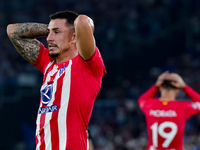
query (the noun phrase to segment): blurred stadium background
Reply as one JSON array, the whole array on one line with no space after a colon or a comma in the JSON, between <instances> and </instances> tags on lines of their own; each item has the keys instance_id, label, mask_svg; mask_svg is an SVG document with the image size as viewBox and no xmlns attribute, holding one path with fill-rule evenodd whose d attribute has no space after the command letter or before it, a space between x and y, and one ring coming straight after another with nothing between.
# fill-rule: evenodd
<instances>
[{"instance_id":1,"label":"blurred stadium background","mask_svg":"<svg viewBox=\"0 0 200 150\"><path fill-rule=\"evenodd\" d=\"M166 70L179 73L183 78L187 84L200 93L200 1L198 0L97 0L0 0L0 37L1 41L0 48L0 111L1 115L0 132L0 150L35 150L35 123L39 101L39 91L42 80L42 74L22 58L16 51L8 39L6 32L6 27L9 23L34 22L48 23L50 14L60 10L70 10L85 14L89 16L94 20L95 26L95 33L96 42L102 54L108 73L104 77L101 91L95 103L94 108L89 127L93 142L96 150L145 150L147 139L145 119L137 104L138 97L150 87L155 82L158 75ZM200 150L200 115L196 115L187 121L185 133L185 150ZM177 98L182 99L187 99L187 97L182 91ZM46 44L45 38L39 39Z\"/></svg>"}]
</instances>

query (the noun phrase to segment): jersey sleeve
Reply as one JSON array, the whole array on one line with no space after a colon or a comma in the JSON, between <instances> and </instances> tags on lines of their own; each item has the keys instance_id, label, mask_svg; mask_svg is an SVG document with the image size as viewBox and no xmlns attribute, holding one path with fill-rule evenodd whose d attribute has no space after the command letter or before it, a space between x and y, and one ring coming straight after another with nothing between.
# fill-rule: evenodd
<instances>
[{"instance_id":1,"label":"jersey sleeve","mask_svg":"<svg viewBox=\"0 0 200 150\"><path fill-rule=\"evenodd\" d=\"M50 61L52 61L52 57L51 59L49 55L48 56L49 50L45 48L43 44L41 42L40 51L38 57L35 63L32 63L32 65L33 65L37 68L43 73L45 72L45 69Z\"/></svg>"},{"instance_id":2,"label":"jersey sleeve","mask_svg":"<svg viewBox=\"0 0 200 150\"><path fill-rule=\"evenodd\" d=\"M145 103L154 98L154 97L158 91L158 87L155 85L154 85L143 94L139 97L138 102L139 106L143 111L143 109L145 105Z\"/></svg>"},{"instance_id":3,"label":"jersey sleeve","mask_svg":"<svg viewBox=\"0 0 200 150\"><path fill-rule=\"evenodd\" d=\"M192 102L186 102L186 104L187 110L186 110L188 117L192 116L200 112L200 94L199 94L190 87L187 85L183 88L183 90L191 99L192 100L194 101Z\"/></svg>"},{"instance_id":4,"label":"jersey sleeve","mask_svg":"<svg viewBox=\"0 0 200 150\"><path fill-rule=\"evenodd\" d=\"M179 104L182 106L183 110L184 116L186 116L186 118L188 118L192 116L198 114L196 113L200 113L200 102L193 102L185 101Z\"/></svg>"},{"instance_id":5,"label":"jersey sleeve","mask_svg":"<svg viewBox=\"0 0 200 150\"><path fill-rule=\"evenodd\" d=\"M192 100L195 102L200 102L200 94L198 93L190 87L187 85L183 88L183 90L191 99Z\"/></svg>"},{"instance_id":6,"label":"jersey sleeve","mask_svg":"<svg viewBox=\"0 0 200 150\"><path fill-rule=\"evenodd\" d=\"M96 47L94 54L88 59L84 60L82 58L82 61L84 61L84 68L86 68L88 74L90 74L92 76L97 77L101 77L107 73L102 57L98 48ZM79 56L81 57L80 54Z\"/></svg>"}]
</instances>

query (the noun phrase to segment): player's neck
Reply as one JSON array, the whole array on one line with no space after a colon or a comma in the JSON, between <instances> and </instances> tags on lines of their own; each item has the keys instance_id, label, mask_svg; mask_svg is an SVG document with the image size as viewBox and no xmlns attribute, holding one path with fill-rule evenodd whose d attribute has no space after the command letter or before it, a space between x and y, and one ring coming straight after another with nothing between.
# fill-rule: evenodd
<instances>
[{"instance_id":1,"label":"player's neck","mask_svg":"<svg viewBox=\"0 0 200 150\"><path fill-rule=\"evenodd\" d=\"M170 98L160 97L159 100L162 101L169 101L167 102L171 101L174 101L176 99L174 98Z\"/></svg>"},{"instance_id":2,"label":"player's neck","mask_svg":"<svg viewBox=\"0 0 200 150\"><path fill-rule=\"evenodd\" d=\"M167 91L169 90L163 90L162 92L161 90L161 95L159 99L161 100L159 101L174 101L176 97L176 93L172 90Z\"/></svg>"},{"instance_id":3,"label":"player's neck","mask_svg":"<svg viewBox=\"0 0 200 150\"><path fill-rule=\"evenodd\" d=\"M69 50L64 53L61 53L63 54L56 57L56 62L57 64L61 64L61 63L69 61L71 59L72 59L78 55L78 51L76 50Z\"/></svg>"}]
</instances>

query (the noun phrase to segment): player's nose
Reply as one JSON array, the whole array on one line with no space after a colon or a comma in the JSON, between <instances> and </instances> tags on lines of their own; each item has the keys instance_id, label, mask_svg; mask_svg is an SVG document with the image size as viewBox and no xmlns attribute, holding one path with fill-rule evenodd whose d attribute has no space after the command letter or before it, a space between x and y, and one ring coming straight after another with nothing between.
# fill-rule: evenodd
<instances>
[{"instance_id":1,"label":"player's nose","mask_svg":"<svg viewBox=\"0 0 200 150\"><path fill-rule=\"evenodd\" d=\"M46 39L47 41L48 42L53 40L52 34L50 33L49 33Z\"/></svg>"}]
</instances>

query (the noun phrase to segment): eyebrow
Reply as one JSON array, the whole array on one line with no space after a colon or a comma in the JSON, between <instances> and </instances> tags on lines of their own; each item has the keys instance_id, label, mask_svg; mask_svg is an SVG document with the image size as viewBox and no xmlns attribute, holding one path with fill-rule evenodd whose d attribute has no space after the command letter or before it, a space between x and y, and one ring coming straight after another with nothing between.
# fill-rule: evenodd
<instances>
[{"instance_id":1,"label":"eyebrow","mask_svg":"<svg viewBox=\"0 0 200 150\"><path fill-rule=\"evenodd\" d=\"M56 27L57 28L52 28L51 30L55 31L56 30L60 30L60 28ZM49 31L50 29L48 28L47 30Z\"/></svg>"}]
</instances>

